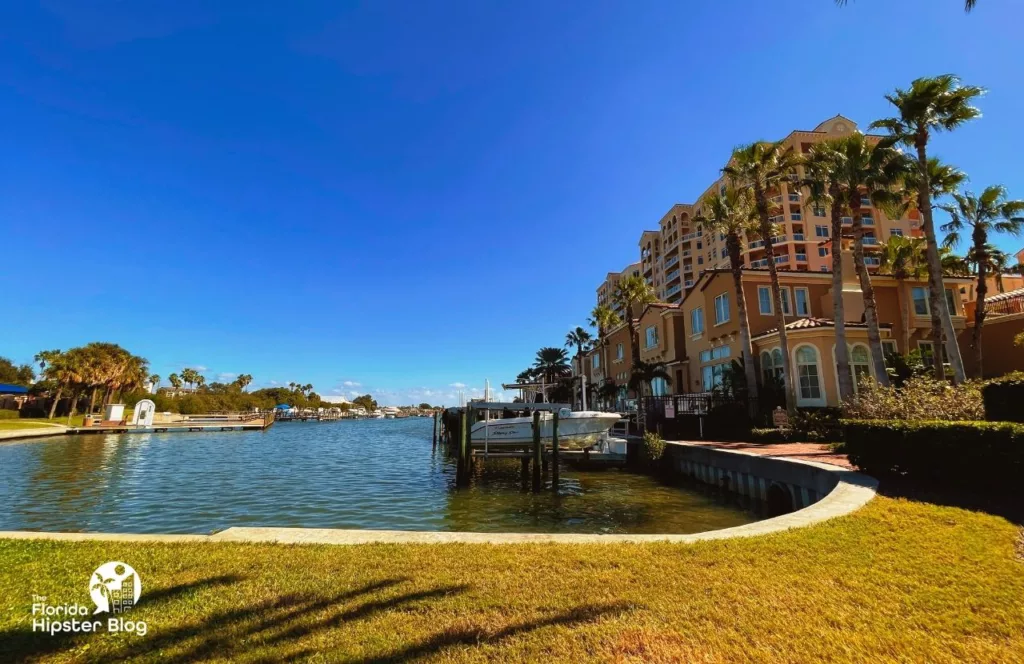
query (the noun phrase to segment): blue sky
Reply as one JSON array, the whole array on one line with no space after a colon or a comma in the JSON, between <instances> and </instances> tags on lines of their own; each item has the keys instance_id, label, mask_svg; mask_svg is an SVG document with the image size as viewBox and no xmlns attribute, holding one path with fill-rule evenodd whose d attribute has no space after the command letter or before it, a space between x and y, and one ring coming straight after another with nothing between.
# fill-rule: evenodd
<instances>
[{"instance_id":1,"label":"blue sky","mask_svg":"<svg viewBox=\"0 0 1024 664\"><path fill-rule=\"evenodd\" d=\"M0 11L0 124L3 134L0 188L2 315L0 354L25 362L41 348L65 348L95 340L115 341L148 359L163 377L185 365L204 367L209 380L251 372L256 387L293 381L313 383L321 394L371 391L387 403L454 402L455 386L511 381L542 345L560 345L570 327L584 323L604 274L637 259L639 232L656 224L673 202L689 202L707 186L736 144L812 127L839 112L863 125L890 112L882 94L919 76L950 71L991 90L981 104L985 118L934 142L933 152L969 172L974 187L1001 182L1023 198L1024 90L1019 44L1024 8L1012 0L984 0L967 16L959 0L858 0L842 11L829 0L678 2L424 2L304 3L179 2L9 3ZM997 242L1016 252L1024 238Z\"/></svg>"}]
</instances>

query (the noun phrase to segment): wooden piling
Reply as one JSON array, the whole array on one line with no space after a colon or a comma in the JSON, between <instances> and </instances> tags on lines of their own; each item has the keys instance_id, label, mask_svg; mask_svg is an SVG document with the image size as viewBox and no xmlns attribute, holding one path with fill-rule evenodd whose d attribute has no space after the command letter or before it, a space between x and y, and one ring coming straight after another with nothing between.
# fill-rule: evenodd
<instances>
[{"instance_id":1,"label":"wooden piling","mask_svg":"<svg viewBox=\"0 0 1024 664\"><path fill-rule=\"evenodd\" d=\"M533 415L533 491L538 493L541 489L542 473L542 463L543 451L541 439L540 411L535 411Z\"/></svg>"},{"instance_id":2,"label":"wooden piling","mask_svg":"<svg viewBox=\"0 0 1024 664\"><path fill-rule=\"evenodd\" d=\"M470 452L469 443L469 435L467 423L467 410L463 409L460 414L460 440L458 453L457 476L457 486L463 486L468 485L469 474L468 471L468 457Z\"/></svg>"},{"instance_id":3,"label":"wooden piling","mask_svg":"<svg viewBox=\"0 0 1024 664\"><path fill-rule=\"evenodd\" d=\"M434 412L432 420L433 420L432 445L432 450L436 450L437 445L438 441L438 413Z\"/></svg>"},{"instance_id":4,"label":"wooden piling","mask_svg":"<svg viewBox=\"0 0 1024 664\"><path fill-rule=\"evenodd\" d=\"M552 487L557 492L559 480L559 439L558 435L559 419L559 415L557 411L553 415L553 423L552 452L551 456L552 478Z\"/></svg>"}]
</instances>

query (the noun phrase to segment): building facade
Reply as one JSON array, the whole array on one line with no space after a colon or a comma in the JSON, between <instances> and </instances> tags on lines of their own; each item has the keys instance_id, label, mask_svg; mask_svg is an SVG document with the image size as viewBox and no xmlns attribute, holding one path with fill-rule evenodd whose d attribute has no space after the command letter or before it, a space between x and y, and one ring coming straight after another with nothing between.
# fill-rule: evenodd
<instances>
[{"instance_id":1,"label":"building facade","mask_svg":"<svg viewBox=\"0 0 1024 664\"><path fill-rule=\"evenodd\" d=\"M641 263L633 263L624 268L621 272L609 272L603 282L597 289L597 301L598 305L606 305L613 309L620 318L624 317L623 309L619 304L615 302L614 295L616 287L621 280L630 276L635 276L641 273Z\"/></svg>"}]
</instances>

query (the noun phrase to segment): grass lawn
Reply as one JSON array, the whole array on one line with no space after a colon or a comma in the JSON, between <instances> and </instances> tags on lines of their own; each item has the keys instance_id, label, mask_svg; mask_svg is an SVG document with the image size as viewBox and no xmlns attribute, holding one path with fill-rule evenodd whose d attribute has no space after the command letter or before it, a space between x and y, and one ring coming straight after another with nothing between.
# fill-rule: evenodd
<instances>
[{"instance_id":1,"label":"grass lawn","mask_svg":"<svg viewBox=\"0 0 1024 664\"><path fill-rule=\"evenodd\" d=\"M48 428L37 420L15 419L10 419L8 420L0 420L0 431L6 430L25 429L35 429ZM62 430L54 428L58 433Z\"/></svg>"},{"instance_id":2,"label":"grass lawn","mask_svg":"<svg viewBox=\"0 0 1024 664\"><path fill-rule=\"evenodd\" d=\"M0 540L0 661L114 661L122 658L153 661L275 661L294 660L370 662L433 658L445 661L847 661L1024 662L1024 565L1018 557L1019 527L1014 521L985 512L883 495L855 514L806 529L759 538L684 545L422 545L302 546L295 545L70 543ZM31 633L31 594L89 605L88 576L109 559L126 561L138 571L143 583L142 601L129 617L149 622L146 637L103 634L64 638Z\"/></svg>"},{"instance_id":3,"label":"grass lawn","mask_svg":"<svg viewBox=\"0 0 1024 664\"><path fill-rule=\"evenodd\" d=\"M67 426L82 426L84 417L83 415L77 415L71 418L69 425L67 417L58 417L53 419L41 418L0 419L0 430L6 429L23 428L41 428L42 424L55 424Z\"/></svg>"}]
</instances>

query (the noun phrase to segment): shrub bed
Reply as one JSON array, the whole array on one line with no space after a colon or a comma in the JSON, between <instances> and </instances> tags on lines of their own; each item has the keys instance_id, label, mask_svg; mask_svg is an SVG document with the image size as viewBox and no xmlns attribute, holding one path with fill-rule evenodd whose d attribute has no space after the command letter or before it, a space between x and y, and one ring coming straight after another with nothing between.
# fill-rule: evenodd
<instances>
[{"instance_id":1,"label":"shrub bed","mask_svg":"<svg viewBox=\"0 0 1024 664\"><path fill-rule=\"evenodd\" d=\"M982 394L986 419L990 421L1024 422L1024 372L1017 371L991 381L982 388Z\"/></svg>"},{"instance_id":2,"label":"shrub bed","mask_svg":"<svg viewBox=\"0 0 1024 664\"><path fill-rule=\"evenodd\" d=\"M844 420L845 450L851 462L867 473L879 475L897 473L914 478L967 487L1002 490L1019 487L1024 471L1024 426L1011 423L976 422L864 420Z\"/></svg>"}]
</instances>

